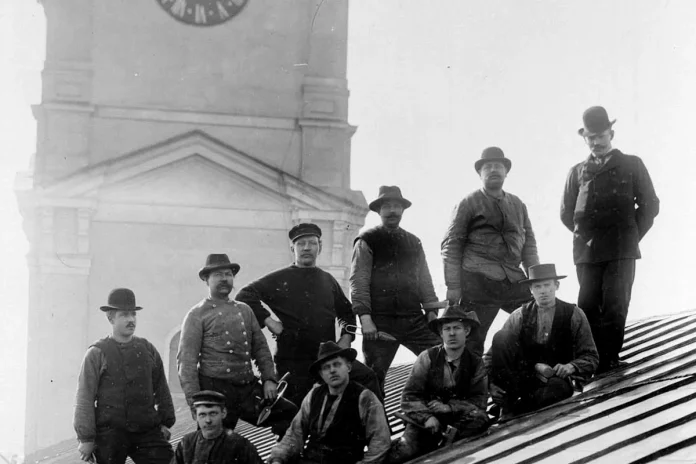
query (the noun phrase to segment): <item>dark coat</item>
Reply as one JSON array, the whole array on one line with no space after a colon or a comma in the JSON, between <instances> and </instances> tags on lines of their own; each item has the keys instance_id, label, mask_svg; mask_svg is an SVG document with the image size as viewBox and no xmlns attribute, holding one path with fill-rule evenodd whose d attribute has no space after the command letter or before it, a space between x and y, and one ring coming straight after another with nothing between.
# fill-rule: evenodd
<instances>
[{"instance_id":1,"label":"dark coat","mask_svg":"<svg viewBox=\"0 0 696 464\"><path fill-rule=\"evenodd\" d=\"M623 259L637 259L641 257L638 243L652 226L653 222L659 211L659 200L656 195L648 172L640 157L624 154L615 148L611 153L611 158L601 167L593 162L591 156L571 169L567 178L561 208L561 219L564 225L574 233L573 250L575 264L602 262Z\"/></svg>"}]
</instances>

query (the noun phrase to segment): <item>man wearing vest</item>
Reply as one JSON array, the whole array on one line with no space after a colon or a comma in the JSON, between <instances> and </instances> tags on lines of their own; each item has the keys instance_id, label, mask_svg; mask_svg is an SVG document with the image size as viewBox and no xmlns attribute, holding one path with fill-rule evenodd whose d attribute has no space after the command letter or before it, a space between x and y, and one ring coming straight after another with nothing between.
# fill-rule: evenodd
<instances>
[{"instance_id":1,"label":"man wearing vest","mask_svg":"<svg viewBox=\"0 0 696 464\"><path fill-rule=\"evenodd\" d=\"M192 397L197 421L199 429L183 436L177 447L172 464L263 464L255 447L248 439L229 429L223 428L223 421L227 413L225 405L226 397L220 393L206 390L195 393Z\"/></svg>"},{"instance_id":2,"label":"man wearing vest","mask_svg":"<svg viewBox=\"0 0 696 464\"><path fill-rule=\"evenodd\" d=\"M395 186L381 186L378 198L369 204L369 208L380 215L382 225L363 231L354 242L350 281L353 312L361 318L365 364L374 371L379 380L382 391L386 374L401 344L417 355L426 349L438 344L440 340L428 329L427 322L437 317L438 299L435 293L421 241L414 235L399 227L404 210L412 203L403 197L399 188ZM396 338L396 342L379 338L380 330Z\"/></svg>"},{"instance_id":3,"label":"man wearing vest","mask_svg":"<svg viewBox=\"0 0 696 464\"><path fill-rule=\"evenodd\" d=\"M466 309L475 311L481 323L479 330L469 338L468 343L473 352L481 356L488 331L501 308L508 313L530 299L527 289L521 282L526 276L520 265L526 270L531 266L539 263L536 241L526 206L518 197L503 190L503 184L511 169L511 162L499 147L487 147L474 166L483 184L482 188L471 193L461 200L454 210L451 221L441 246L448 300L452 302L460 302Z\"/></svg>"},{"instance_id":4,"label":"man wearing vest","mask_svg":"<svg viewBox=\"0 0 696 464\"><path fill-rule=\"evenodd\" d=\"M480 325L475 312L465 312L458 304L447 308L441 317L429 323L430 328L441 337L442 343L421 353L415 362L402 394L401 409L415 423L407 423L403 437L392 447L389 463L403 462L435 449L447 425L456 428L456 439L464 438L485 430L490 423L485 409L488 398L488 392L486 372L481 358L470 351L465 341Z\"/></svg>"},{"instance_id":5,"label":"man wearing vest","mask_svg":"<svg viewBox=\"0 0 696 464\"><path fill-rule=\"evenodd\" d=\"M175 424L175 413L161 358L155 347L145 339L134 336L136 324L136 311L143 309L136 305L135 295L130 289L118 288L110 292L107 305L101 307L112 326L112 334L94 343L86 352L79 375L74 416L74 425L79 443L78 450L83 461L92 461L96 458L97 463L123 464L129 456L136 464L169 463L173 455L172 448L168 441L170 437L169 428Z\"/></svg>"},{"instance_id":6,"label":"man wearing vest","mask_svg":"<svg viewBox=\"0 0 696 464\"><path fill-rule=\"evenodd\" d=\"M573 255L580 286L578 304L587 315L600 356L599 372L605 372L621 366L619 356L623 343L625 326L635 274L636 259L641 258L639 243L650 229L659 211L659 203L649 173L640 157L624 154L611 146L615 131L611 128L616 120L610 121L604 107L590 107L583 115L584 126L577 131L584 139L591 152L588 158L571 169L567 177L561 209L561 221L573 234Z\"/></svg>"},{"instance_id":7,"label":"man wearing vest","mask_svg":"<svg viewBox=\"0 0 696 464\"><path fill-rule=\"evenodd\" d=\"M183 320L177 359L177 363L180 382L188 403L192 407L194 394L202 390L212 390L225 394L227 414L223 421L223 427L234 430L239 418L255 425L263 405L256 398L271 402L277 398L277 385L275 369L266 339L251 309L245 304L229 298L234 285L234 278L240 269L239 263L231 263L226 254L212 254L207 257L205 266L199 270L199 278L209 286L209 295L190 310ZM296 406L285 398L279 398L266 422L274 434L282 437L297 410ZM261 375L261 382L256 378L252 368L252 361L256 363Z\"/></svg>"},{"instance_id":8,"label":"man wearing vest","mask_svg":"<svg viewBox=\"0 0 696 464\"><path fill-rule=\"evenodd\" d=\"M338 343L343 348L349 348L354 336L346 331L345 325L355 325L355 316L352 312L350 303L334 276L316 266L317 258L322 249L321 230L316 224L302 223L293 227L289 233L294 260L293 264L264 276L241 289L237 295L237 300L249 304L262 328L266 325L277 338L276 367L280 376L290 372L285 398L299 405L317 380L309 372L309 366L313 363L321 341L336 341L336 319L343 325ZM351 369L351 379L367 387L381 398L381 390L374 372L356 360ZM263 301L281 321L274 319L269 311L262 306Z\"/></svg>"},{"instance_id":9,"label":"man wearing vest","mask_svg":"<svg viewBox=\"0 0 696 464\"><path fill-rule=\"evenodd\" d=\"M520 414L544 407L572 396L573 390L571 378L589 379L598 367L599 359L588 321L583 311L575 305L562 301L555 296L560 280L567 276L557 276L554 264L541 264L530 267L529 278L523 282L529 285L534 301L527 303L512 313L501 330L494 336L491 351L491 372L489 385L493 401L501 407L506 414Z\"/></svg>"},{"instance_id":10,"label":"man wearing vest","mask_svg":"<svg viewBox=\"0 0 696 464\"><path fill-rule=\"evenodd\" d=\"M317 359L310 368L312 375L321 378L322 385L314 387L306 396L285 437L272 449L269 464L295 463L298 458L300 464L330 464L383 463L390 446L390 435L383 406L374 393L349 378L352 363L358 353L352 348L342 348L334 342L321 343Z\"/></svg>"}]
</instances>

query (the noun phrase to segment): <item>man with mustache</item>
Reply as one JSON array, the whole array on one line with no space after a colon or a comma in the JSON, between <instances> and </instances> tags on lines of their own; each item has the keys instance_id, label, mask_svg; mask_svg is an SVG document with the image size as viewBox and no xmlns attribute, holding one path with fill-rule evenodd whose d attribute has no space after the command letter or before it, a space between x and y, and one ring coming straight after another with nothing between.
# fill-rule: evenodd
<instances>
[{"instance_id":1,"label":"man with mustache","mask_svg":"<svg viewBox=\"0 0 696 464\"><path fill-rule=\"evenodd\" d=\"M78 450L83 461L95 461L100 463L123 464L129 456L136 464L169 463L173 455L169 442L170 434L169 429L175 424L175 413L161 358L155 347L145 339L134 335L136 324L136 312L143 309L136 305L134 291L118 287L110 292L107 305L101 307L112 326L112 334L92 344L85 355L79 376L74 415L74 425L79 443Z\"/></svg>"},{"instance_id":2,"label":"man with mustache","mask_svg":"<svg viewBox=\"0 0 696 464\"><path fill-rule=\"evenodd\" d=\"M617 120L610 121L606 110L599 105L586 110L583 115L584 126L577 131L592 152L588 158L571 169L566 181L561 208L561 221L573 234L573 255L580 286L578 304L587 315L600 356L599 372L605 372L621 366L619 359L635 273L635 261L641 257L639 243L651 227L659 211L659 201L646 167L639 157L625 154L611 146L614 136L613 125Z\"/></svg>"},{"instance_id":3,"label":"man with mustache","mask_svg":"<svg viewBox=\"0 0 696 464\"><path fill-rule=\"evenodd\" d=\"M193 395L202 390L212 390L223 394L226 399L226 416L223 420L224 427L233 430L239 418L255 425L262 406L255 399L262 398L269 403L277 398L277 383L275 369L267 342L251 309L245 304L228 298L233 288L234 277L240 269L239 263L231 263L226 254L212 254L207 257L205 266L199 270L199 278L209 286L209 296L190 309L183 320L177 357L177 364L180 382L189 406L193 405ZM282 437L298 407L284 398L280 398L266 422L274 434ZM252 361L256 363L261 375L261 383L257 380L252 369Z\"/></svg>"},{"instance_id":4,"label":"man with mustache","mask_svg":"<svg viewBox=\"0 0 696 464\"><path fill-rule=\"evenodd\" d=\"M302 223L295 226L289 231L290 247L294 257L294 264L275 271L247 285L238 292L237 300L248 304L254 312L261 327L266 326L277 338L277 350L275 360L279 375L291 373L285 397L299 405L317 379L309 373L309 366L313 363L321 341L336 341L336 320L343 326L355 324L355 316L352 312L351 305L336 279L329 273L317 267L316 262L322 248L322 231L316 224ZM381 398L380 388L375 373L360 362L354 361L351 371L351 379L367 387ZM354 336L347 332L344 326L337 343L343 348L349 348ZM270 312L261 305L263 301L280 321L273 318Z\"/></svg>"},{"instance_id":5,"label":"man with mustache","mask_svg":"<svg viewBox=\"0 0 696 464\"><path fill-rule=\"evenodd\" d=\"M365 362L377 375L382 391L386 374L401 344L417 355L426 349L438 344L440 340L428 329L427 322L437 317L438 299L435 293L421 241L413 234L399 227L404 210L411 206L411 202L404 198L398 186L380 186L378 198L369 204L369 208L380 215L382 225L361 232L354 243L350 280L353 312L360 317L362 327ZM396 341L380 339L379 331L388 332Z\"/></svg>"},{"instance_id":6,"label":"man with mustache","mask_svg":"<svg viewBox=\"0 0 696 464\"><path fill-rule=\"evenodd\" d=\"M520 266L527 270L531 266L539 263L536 241L526 206L517 196L503 190L503 184L511 168L511 162L499 147L487 147L474 166L483 184L482 188L470 193L455 207L451 221L441 246L447 289L447 299L475 312L480 320L480 327L467 341L472 351L481 357L488 331L500 308L509 313L530 298L527 289L519 282L527 276Z\"/></svg>"}]
</instances>

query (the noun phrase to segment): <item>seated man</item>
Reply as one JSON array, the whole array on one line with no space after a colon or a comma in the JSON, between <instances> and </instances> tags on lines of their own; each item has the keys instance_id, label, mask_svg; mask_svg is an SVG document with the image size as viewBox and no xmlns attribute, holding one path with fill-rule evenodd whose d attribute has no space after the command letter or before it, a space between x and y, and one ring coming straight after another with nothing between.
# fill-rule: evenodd
<instances>
[{"instance_id":1,"label":"seated man","mask_svg":"<svg viewBox=\"0 0 696 464\"><path fill-rule=\"evenodd\" d=\"M486 373L481 359L466 347L467 338L479 327L477 313L464 311L458 304L447 308L440 318L430 321L429 327L442 338L443 343L421 353L415 362L402 394L401 408L412 421L406 425L406 429L401 439L395 443L389 459L390 463L402 462L436 449L446 426L453 426L456 430L455 439L467 437L485 430L489 423L488 417L485 411L488 395Z\"/></svg>"},{"instance_id":2,"label":"seated man","mask_svg":"<svg viewBox=\"0 0 696 464\"><path fill-rule=\"evenodd\" d=\"M199 429L184 435L177 447L173 464L263 464L253 444L244 437L229 429L223 429L223 420L227 414L225 404L226 396L215 391L205 390L192 394L192 403Z\"/></svg>"},{"instance_id":3,"label":"seated man","mask_svg":"<svg viewBox=\"0 0 696 464\"><path fill-rule=\"evenodd\" d=\"M529 267L529 278L523 282L529 284L534 301L523 305L512 313L501 330L494 336L491 351L491 367L490 388L493 401L509 414L520 414L541 408L573 396L572 378L589 379L598 367L599 359L588 321L583 311L576 306L562 301L555 296L560 280L567 276L557 276L554 264L541 264Z\"/></svg>"},{"instance_id":4,"label":"seated man","mask_svg":"<svg viewBox=\"0 0 696 464\"><path fill-rule=\"evenodd\" d=\"M305 397L300 409L283 439L272 449L269 464L296 462L301 464L320 463L343 464L368 463L382 463L390 447L390 436L383 407L376 395L365 387L348 379L352 364L358 352L351 348L342 348L333 341L320 344L318 358L310 367L310 373L322 379L322 385L314 387Z\"/></svg>"}]
</instances>

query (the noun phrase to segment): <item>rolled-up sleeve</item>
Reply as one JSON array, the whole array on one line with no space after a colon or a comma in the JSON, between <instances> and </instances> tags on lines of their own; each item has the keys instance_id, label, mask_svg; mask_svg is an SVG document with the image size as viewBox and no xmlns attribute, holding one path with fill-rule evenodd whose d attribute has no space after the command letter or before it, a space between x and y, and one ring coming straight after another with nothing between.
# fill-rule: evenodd
<instances>
[{"instance_id":1,"label":"rolled-up sleeve","mask_svg":"<svg viewBox=\"0 0 696 464\"><path fill-rule=\"evenodd\" d=\"M372 251L364 240L358 239L354 245L351 263L350 284L350 289L353 313L359 316L371 313L371 302L370 287L373 259Z\"/></svg>"},{"instance_id":2,"label":"rolled-up sleeve","mask_svg":"<svg viewBox=\"0 0 696 464\"><path fill-rule=\"evenodd\" d=\"M367 449L362 460L358 463L366 463L378 464L383 462L390 448L391 442L391 436L382 404L374 394L369 390L365 389L361 394L359 400L359 413L363 424L365 428L365 436L367 440Z\"/></svg>"},{"instance_id":3,"label":"rolled-up sleeve","mask_svg":"<svg viewBox=\"0 0 696 464\"><path fill-rule=\"evenodd\" d=\"M453 290L457 290L461 288L460 282L463 250L463 246L466 240L468 233L468 224L470 220L470 211L468 205L467 199L463 199L455 208L452 214L451 220L441 245L441 253L443 260L445 279L445 283L448 289Z\"/></svg>"},{"instance_id":4,"label":"rolled-up sleeve","mask_svg":"<svg viewBox=\"0 0 696 464\"><path fill-rule=\"evenodd\" d=\"M198 365L202 342L203 333L202 322L199 313L194 310L190 310L185 317L182 326L179 346L177 354L177 366L180 383L187 401L190 405L192 401L192 395L200 391L200 387L198 373Z\"/></svg>"},{"instance_id":5,"label":"rolled-up sleeve","mask_svg":"<svg viewBox=\"0 0 696 464\"><path fill-rule=\"evenodd\" d=\"M100 377L106 366L106 360L101 350L96 347L90 347L86 353L82 363L78 379L78 385L76 394L73 425L79 442L93 442L96 438L96 428L95 405Z\"/></svg>"}]
</instances>

